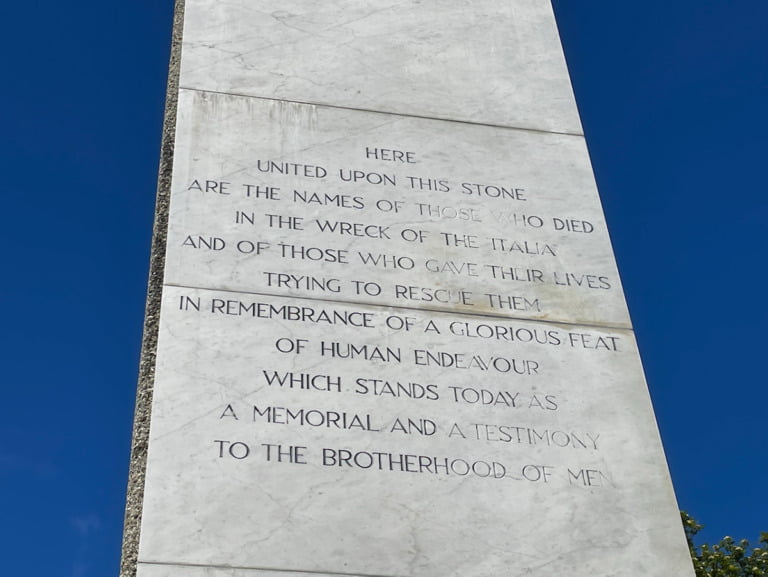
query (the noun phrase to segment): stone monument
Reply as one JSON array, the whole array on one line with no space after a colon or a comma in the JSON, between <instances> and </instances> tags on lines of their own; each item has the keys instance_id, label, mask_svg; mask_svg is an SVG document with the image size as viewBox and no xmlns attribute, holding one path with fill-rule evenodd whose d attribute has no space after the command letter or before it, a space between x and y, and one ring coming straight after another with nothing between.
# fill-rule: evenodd
<instances>
[{"instance_id":1,"label":"stone monument","mask_svg":"<svg viewBox=\"0 0 768 577\"><path fill-rule=\"evenodd\" d=\"M178 0L124 546L122 575L145 577L305 577L312 575L390 577L597 577L663 577L693 574L550 3L546 0L416 1Z\"/></svg>"}]
</instances>

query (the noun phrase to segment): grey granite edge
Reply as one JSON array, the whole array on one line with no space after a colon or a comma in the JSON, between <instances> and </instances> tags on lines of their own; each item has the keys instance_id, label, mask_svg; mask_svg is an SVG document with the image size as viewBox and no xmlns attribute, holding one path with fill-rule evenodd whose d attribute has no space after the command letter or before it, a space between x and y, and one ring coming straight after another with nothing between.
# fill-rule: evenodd
<instances>
[{"instance_id":1,"label":"grey granite edge","mask_svg":"<svg viewBox=\"0 0 768 577\"><path fill-rule=\"evenodd\" d=\"M147 295L135 410L124 523L120 577L135 577L137 572L138 553L143 504L145 479L155 368L155 362L163 283L176 125L179 78L185 0L175 0L171 48L159 168Z\"/></svg>"}]
</instances>

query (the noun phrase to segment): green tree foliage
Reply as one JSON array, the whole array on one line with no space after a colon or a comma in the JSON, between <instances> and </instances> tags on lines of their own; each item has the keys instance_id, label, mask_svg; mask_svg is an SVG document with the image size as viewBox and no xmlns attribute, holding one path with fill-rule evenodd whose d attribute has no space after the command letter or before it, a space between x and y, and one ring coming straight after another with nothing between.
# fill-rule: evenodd
<instances>
[{"instance_id":1,"label":"green tree foliage","mask_svg":"<svg viewBox=\"0 0 768 577\"><path fill-rule=\"evenodd\" d=\"M692 539L703 527L685 512L681 512L682 519L695 571L697 577L768 577L768 533L762 532L759 541L760 546L750 548L750 543L744 539L737 542L727 536L715 545L707 545L695 546Z\"/></svg>"}]
</instances>

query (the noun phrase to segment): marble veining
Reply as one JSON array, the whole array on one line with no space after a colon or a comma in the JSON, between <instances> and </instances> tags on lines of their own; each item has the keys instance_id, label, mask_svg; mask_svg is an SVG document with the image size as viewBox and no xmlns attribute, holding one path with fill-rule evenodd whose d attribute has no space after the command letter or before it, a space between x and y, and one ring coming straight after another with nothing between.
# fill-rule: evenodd
<instances>
[{"instance_id":1,"label":"marble veining","mask_svg":"<svg viewBox=\"0 0 768 577\"><path fill-rule=\"evenodd\" d=\"M549 1L504 2L449 0L438 4L414 1L343 0L327 3L298 1L236 0L212 3L207 0L187 0L181 78L181 87L293 101L558 132L581 133L581 126Z\"/></svg>"}]
</instances>

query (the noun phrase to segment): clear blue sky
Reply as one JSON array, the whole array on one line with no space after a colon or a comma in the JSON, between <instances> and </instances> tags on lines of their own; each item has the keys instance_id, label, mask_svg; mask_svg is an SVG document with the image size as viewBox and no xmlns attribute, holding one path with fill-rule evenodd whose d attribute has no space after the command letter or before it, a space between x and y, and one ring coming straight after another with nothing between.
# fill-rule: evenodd
<instances>
[{"instance_id":1,"label":"clear blue sky","mask_svg":"<svg viewBox=\"0 0 768 577\"><path fill-rule=\"evenodd\" d=\"M172 0L133 0L129 2L28 0L1 4L3 65L0 239L4 273L1 285L3 414L0 424L0 539L4 575L97 577L117 574L172 14ZM705 538L754 537L768 529L766 422L768 383L765 370L768 190L768 3L761 0L649 0L638 2L554 0L555 7L592 158L680 505L706 524Z\"/></svg>"}]
</instances>

